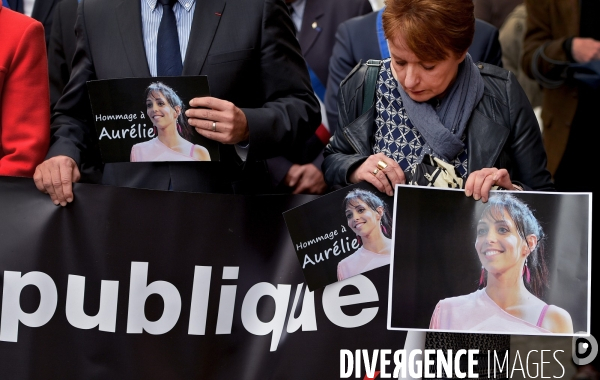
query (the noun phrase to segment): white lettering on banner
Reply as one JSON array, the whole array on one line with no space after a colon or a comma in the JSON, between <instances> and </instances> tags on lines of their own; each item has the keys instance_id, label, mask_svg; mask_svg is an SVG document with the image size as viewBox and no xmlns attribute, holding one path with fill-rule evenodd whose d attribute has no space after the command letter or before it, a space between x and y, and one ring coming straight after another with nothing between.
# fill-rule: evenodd
<instances>
[{"instance_id":1,"label":"white lettering on banner","mask_svg":"<svg viewBox=\"0 0 600 380\"><path fill-rule=\"evenodd\" d=\"M192 292L192 296L188 334L193 335L205 335L209 298L212 267L200 266L196 266L195 268Z\"/></svg>"},{"instance_id":2,"label":"white lettering on banner","mask_svg":"<svg viewBox=\"0 0 600 380\"><path fill-rule=\"evenodd\" d=\"M118 281L101 281L100 300L99 312L94 316L88 316L84 311L85 277L73 275L69 275L65 310L67 319L72 326L81 329L91 329L98 326L100 331L111 332L115 332L118 297Z\"/></svg>"},{"instance_id":3,"label":"white lettering on banner","mask_svg":"<svg viewBox=\"0 0 600 380\"><path fill-rule=\"evenodd\" d=\"M40 327L46 324L52 317L56 309L58 299L56 286L51 277L42 272L30 272L21 277L21 272L4 271L4 279L2 301L2 308L0 324L0 341L17 342L19 323L20 322L29 327ZM40 291L40 302L36 311L32 313L27 313L22 310L20 304L20 298L21 292L27 285L33 285Z\"/></svg>"},{"instance_id":4,"label":"white lettering on banner","mask_svg":"<svg viewBox=\"0 0 600 380\"><path fill-rule=\"evenodd\" d=\"M221 288L221 292L219 306L218 317L217 321L216 334L230 334L232 327L236 293L237 287L236 285L223 285ZM237 279L238 275L238 267L223 267L223 274L222 278L232 280Z\"/></svg>"},{"instance_id":5,"label":"white lettering on banner","mask_svg":"<svg viewBox=\"0 0 600 380\"><path fill-rule=\"evenodd\" d=\"M364 276L358 275L342 281L337 282L326 287L323 293L323 310L330 321L338 326L346 328L354 328L362 326L368 323L376 317L379 307L364 308L361 312L354 316L347 316L340 307L348 305L379 301L377 290L373 283ZM340 292L343 287L348 285L354 286L359 290L358 294L344 296L340 296Z\"/></svg>"},{"instance_id":6,"label":"white lettering on banner","mask_svg":"<svg viewBox=\"0 0 600 380\"><path fill-rule=\"evenodd\" d=\"M54 280L44 272L29 272L22 276L20 272L5 271L0 319L0 341L17 342L19 323L29 327L41 327L54 316L58 300L57 290ZM126 333L133 334L148 333L154 335L166 334L175 326L181 314L182 302L179 290L171 283L164 281L155 281L148 284L148 262L131 262ZM289 305L292 285L286 284L273 284L262 282L251 287L243 297L241 311L241 321L246 330L255 335L271 335L270 351L276 351L282 334ZM343 306L379 301L377 290L372 282L362 274L328 286L322 293L322 306L325 314L331 323L343 328L356 328L371 322L379 310L377 306L364 308L355 316L346 315L342 310ZM99 309L95 316L89 316L84 312L85 286L85 276L68 275L65 312L67 321L77 329L92 329L97 327L99 331L116 332L119 281L101 281ZM193 279L188 331L188 335L205 335L210 294L212 266L195 266ZM317 330L314 293L310 291L302 283L297 285L287 323L286 333ZM217 321L216 334L231 334L235 308L237 285L221 285ZM37 287L40 292L40 301L37 311L28 314L22 310L19 302L22 289L29 285ZM161 317L155 321L148 321L144 309L147 298L153 294L160 296L165 304ZM275 310L271 321L262 321L257 314L258 303L264 297L271 297L275 302ZM234 280L238 278L239 267L223 267L222 280ZM357 288L359 293L340 297L340 292L347 284ZM305 293L301 303L300 298L303 288ZM360 359L356 366L362 365Z\"/></svg>"},{"instance_id":7,"label":"white lettering on banner","mask_svg":"<svg viewBox=\"0 0 600 380\"><path fill-rule=\"evenodd\" d=\"M141 333L145 331L153 335L161 335L171 330L175 325L179 317L181 309L181 298L179 293L175 286L170 283L163 281L156 281L147 285L148 263L136 262L132 262L131 267L129 300L127 326L127 333ZM155 321L150 321L146 319L144 308L146 300L151 294L158 294L163 298L164 306L162 317Z\"/></svg>"},{"instance_id":8,"label":"white lettering on banner","mask_svg":"<svg viewBox=\"0 0 600 380\"><path fill-rule=\"evenodd\" d=\"M262 282L254 285L247 293L242 304L242 322L247 331L256 335L266 335L272 332L270 351L276 351L285 321L291 286L281 284L276 287L270 283ZM268 322L264 322L260 320L257 314L257 309L258 301L265 296L270 296L275 302L275 312L273 318Z\"/></svg>"},{"instance_id":9,"label":"white lettering on banner","mask_svg":"<svg viewBox=\"0 0 600 380\"><path fill-rule=\"evenodd\" d=\"M295 318L296 311L300 295L304 284L298 284L288 322L287 327L287 333L292 333L296 331L302 326L302 331L317 331L317 326L315 313L314 296L314 292L310 291L306 287L304 294L301 311L299 317Z\"/></svg>"}]
</instances>

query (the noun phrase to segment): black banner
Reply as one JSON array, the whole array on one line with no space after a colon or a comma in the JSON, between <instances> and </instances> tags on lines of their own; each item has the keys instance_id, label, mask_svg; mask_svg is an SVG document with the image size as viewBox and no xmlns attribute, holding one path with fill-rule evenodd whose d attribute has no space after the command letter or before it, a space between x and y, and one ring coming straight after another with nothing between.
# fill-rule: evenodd
<instances>
[{"instance_id":1,"label":"black banner","mask_svg":"<svg viewBox=\"0 0 600 380\"><path fill-rule=\"evenodd\" d=\"M0 286L2 290L0 325L0 378L14 379L332 379L340 377L340 350L403 349L406 332L386 330L389 266L385 266L309 293L281 213L315 198L310 196L235 196L152 191L79 184L75 185L75 201L66 207L55 207L47 196L38 192L30 179L0 178Z\"/></svg>"}]
</instances>

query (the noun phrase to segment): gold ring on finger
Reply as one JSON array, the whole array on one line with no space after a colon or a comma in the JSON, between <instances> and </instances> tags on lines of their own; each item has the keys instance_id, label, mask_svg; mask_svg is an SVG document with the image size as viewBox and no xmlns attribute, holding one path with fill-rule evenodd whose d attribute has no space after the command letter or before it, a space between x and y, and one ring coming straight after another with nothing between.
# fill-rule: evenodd
<instances>
[{"instance_id":1,"label":"gold ring on finger","mask_svg":"<svg viewBox=\"0 0 600 380\"><path fill-rule=\"evenodd\" d=\"M216 121L213 121L212 124L212 131L215 132L216 132Z\"/></svg>"},{"instance_id":2,"label":"gold ring on finger","mask_svg":"<svg viewBox=\"0 0 600 380\"><path fill-rule=\"evenodd\" d=\"M375 168L372 173L374 174L372 175L377 175L377 174L379 171L379 169L377 168Z\"/></svg>"},{"instance_id":3,"label":"gold ring on finger","mask_svg":"<svg viewBox=\"0 0 600 380\"><path fill-rule=\"evenodd\" d=\"M379 160L377 164L377 168L380 170L384 170L388 166L383 160Z\"/></svg>"}]
</instances>

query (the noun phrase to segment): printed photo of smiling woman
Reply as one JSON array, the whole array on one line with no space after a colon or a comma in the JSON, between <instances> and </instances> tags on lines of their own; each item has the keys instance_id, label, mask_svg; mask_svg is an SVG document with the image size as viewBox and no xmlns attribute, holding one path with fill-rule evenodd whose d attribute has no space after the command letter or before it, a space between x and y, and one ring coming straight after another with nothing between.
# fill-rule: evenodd
<instances>
[{"instance_id":1,"label":"printed photo of smiling woman","mask_svg":"<svg viewBox=\"0 0 600 380\"><path fill-rule=\"evenodd\" d=\"M548 272L544 248L545 236L540 224L527 205L509 193L493 193L476 226L475 250L481 263L481 271L478 290L470 294L441 300L437 305L430 322L430 329L522 333L530 334L547 333L573 333L573 326L571 316L566 310L554 305L549 305L542 300L545 291L548 286Z\"/></svg>"},{"instance_id":2,"label":"printed photo of smiling woman","mask_svg":"<svg viewBox=\"0 0 600 380\"><path fill-rule=\"evenodd\" d=\"M205 147L190 142L193 134L193 128L188 124L184 112L184 103L172 88L160 82L156 82L149 85L145 92L146 112L153 125L154 132L156 138L132 146L130 162L159 161L211 161L210 154Z\"/></svg>"},{"instance_id":3,"label":"printed photo of smiling woman","mask_svg":"<svg viewBox=\"0 0 600 380\"><path fill-rule=\"evenodd\" d=\"M385 203L376 195L369 191L361 189L354 189L347 194L342 204L349 228L357 235L357 239L361 247L355 252L338 263L337 271L338 281L345 279L370 270L390 264L392 242L391 238L392 228L392 219Z\"/></svg>"}]
</instances>

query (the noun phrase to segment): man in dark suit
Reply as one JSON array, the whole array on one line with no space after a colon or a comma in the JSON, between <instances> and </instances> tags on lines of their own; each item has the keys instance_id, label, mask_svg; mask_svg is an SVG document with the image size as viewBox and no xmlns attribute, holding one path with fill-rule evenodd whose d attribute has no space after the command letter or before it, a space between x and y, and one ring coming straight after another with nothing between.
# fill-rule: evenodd
<instances>
[{"instance_id":1,"label":"man in dark suit","mask_svg":"<svg viewBox=\"0 0 600 380\"><path fill-rule=\"evenodd\" d=\"M319 120L319 105L312 91L305 63L294 35L294 28L284 3L276 0L228 0L208 0L197 3L193 0L180 0L174 4L169 2L117 0L84 0L79 4L76 28L77 42L71 78L55 108L52 124L52 143L46 161L39 165L33 178L39 190L49 193L54 203L64 205L73 200L71 184L79 179L81 154L96 138L86 86L87 80L132 77L148 77L157 75L158 51L153 52L150 40L157 41L156 26L153 30L150 17L157 10L191 20L189 29L179 33L186 23L179 24L175 33L190 38L188 43L181 42L180 71L182 75L207 75L211 84L211 97L193 98L186 113L190 123L202 136L220 142L220 162L201 164L186 162L105 164L102 183L119 186L184 191L231 193L260 193L270 190L264 159L299 149L314 132Z\"/></svg>"},{"instance_id":2,"label":"man in dark suit","mask_svg":"<svg viewBox=\"0 0 600 380\"><path fill-rule=\"evenodd\" d=\"M48 58L50 93L50 102L51 110L53 110L69 80L72 69L72 60L75 52L76 44L76 38L74 30L77 14L78 0L61 0L56 5L53 13L52 28L48 45ZM81 176L79 182L88 183L101 183L103 166L97 142L91 141L86 150L81 151L81 162L79 169Z\"/></svg>"},{"instance_id":3,"label":"man in dark suit","mask_svg":"<svg viewBox=\"0 0 600 380\"><path fill-rule=\"evenodd\" d=\"M78 0L61 0L56 6L53 13L52 28L50 32L50 38L48 42L48 58L50 82L50 99L51 109L53 109L61 95L64 88L69 80L72 69L72 60L75 52L76 42L76 38L74 28L77 15Z\"/></svg>"},{"instance_id":4,"label":"man in dark suit","mask_svg":"<svg viewBox=\"0 0 600 380\"><path fill-rule=\"evenodd\" d=\"M53 16L54 7L59 0L33 0L33 9L27 9L26 5L24 0L7 0L10 9L23 13L35 19L43 24L45 32L46 47L48 48L48 45L50 34Z\"/></svg>"},{"instance_id":5,"label":"man in dark suit","mask_svg":"<svg viewBox=\"0 0 600 380\"><path fill-rule=\"evenodd\" d=\"M286 0L297 30L297 36L304 57L310 70L313 89L322 102L324 101L325 87L327 83L329 67L329 61L335 40L335 33L340 23L351 18L372 12L372 8L368 0ZM327 188L320 168L322 160L322 151L331 136L326 122L321 124L316 133L311 137L302 150L300 156L286 155L267 160L271 176L271 180L279 192L322 194ZM324 111L322 117L326 120Z\"/></svg>"},{"instance_id":6,"label":"man in dark suit","mask_svg":"<svg viewBox=\"0 0 600 380\"><path fill-rule=\"evenodd\" d=\"M336 35L336 40L330 60L329 71L325 103L331 134L335 132L338 120L337 105L337 99L340 82L346 77L359 62L365 62L369 59L382 59L389 58L382 31L379 38L379 27L383 9L377 12L373 12L367 15L351 19L339 25ZM484 62L502 67L502 53L498 38L499 30L487 22L476 19L475 24L475 33L473 41L468 51L474 62Z\"/></svg>"}]
</instances>

